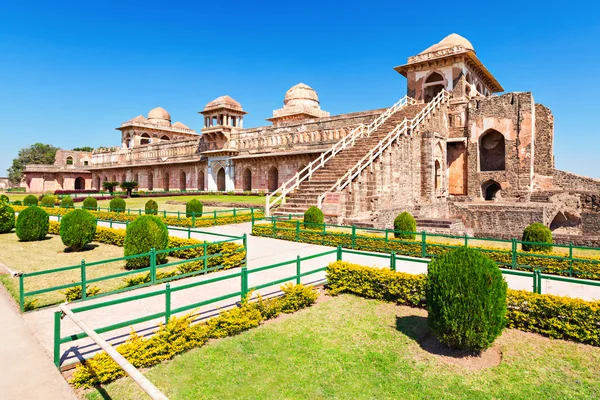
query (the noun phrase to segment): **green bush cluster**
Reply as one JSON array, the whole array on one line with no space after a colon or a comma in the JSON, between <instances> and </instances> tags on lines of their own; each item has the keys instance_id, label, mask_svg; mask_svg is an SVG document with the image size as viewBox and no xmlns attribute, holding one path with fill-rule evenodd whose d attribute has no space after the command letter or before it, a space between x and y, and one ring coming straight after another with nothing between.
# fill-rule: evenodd
<instances>
[{"instance_id":1,"label":"green bush cluster","mask_svg":"<svg viewBox=\"0 0 600 400\"><path fill-rule=\"evenodd\" d=\"M157 202L151 199L145 203L145 214L150 215L157 215L158 211L158 206Z\"/></svg>"},{"instance_id":2,"label":"green bush cluster","mask_svg":"<svg viewBox=\"0 0 600 400\"><path fill-rule=\"evenodd\" d=\"M66 196L62 198L60 205L61 208L66 209L73 209L74 207L74 203L73 199L69 196Z\"/></svg>"},{"instance_id":3,"label":"green bush cluster","mask_svg":"<svg viewBox=\"0 0 600 400\"><path fill-rule=\"evenodd\" d=\"M477 352L489 348L500 334L506 325L506 297L507 285L496 263L478 251L463 247L433 259L428 266L426 298L428 313L428 325L441 342L453 348Z\"/></svg>"},{"instance_id":4,"label":"green bush cluster","mask_svg":"<svg viewBox=\"0 0 600 400\"><path fill-rule=\"evenodd\" d=\"M1 195L0 196L0 203L10 203L10 201L9 197L3 194Z\"/></svg>"},{"instance_id":5,"label":"green bush cluster","mask_svg":"<svg viewBox=\"0 0 600 400\"><path fill-rule=\"evenodd\" d=\"M562 339L600 346L600 301L586 301L574 298L512 290L507 289L507 326L527 332L532 332L558 339ZM327 283L330 294L349 293L368 298L387 301L412 306L425 307L426 291L426 278L424 274L414 275L371 267L367 267L340 261L327 265Z\"/></svg>"},{"instance_id":6,"label":"green bush cluster","mask_svg":"<svg viewBox=\"0 0 600 400\"><path fill-rule=\"evenodd\" d=\"M394 223L394 237L400 239L409 239L414 240L416 237L416 221L410 213L406 212L402 212L395 218Z\"/></svg>"},{"instance_id":7,"label":"green bush cluster","mask_svg":"<svg viewBox=\"0 0 600 400\"><path fill-rule=\"evenodd\" d=\"M60 234L63 244L74 251L80 251L88 244L92 242L95 236L97 225L95 217L89 212L83 209L76 209L66 214L62 219L60 225Z\"/></svg>"},{"instance_id":8,"label":"green bush cluster","mask_svg":"<svg viewBox=\"0 0 600 400\"><path fill-rule=\"evenodd\" d=\"M160 250L168 249L169 237L167 226L158 217L150 215L146 215L138 218L127 225L124 243L124 256L148 253L151 249ZM150 266L150 256L132 258L126 261L126 267L132 269L144 268ZM167 262L167 253L158 253L156 257L157 264L162 264Z\"/></svg>"},{"instance_id":9,"label":"green bush cluster","mask_svg":"<svg viewBox=\"0 0 600 400\"><path fill-rule=\"evenodd\" d=\"M94 211L96 211L98 206L98 203L96 198L89 196L83 201L83 208L87 210Z\"/></svg>"},{"instance_id":10,"label":"green bush cluster","mask_svg":"<svg viewBox=\"0 0 600 400\"><path fill-rule=\"evenodd\" d=\"M11 203L15 206L22 206L22 201L18 200L16 200Z\"/></svg>"},{"instance_id":11,"label":"green bush cluster","mask_svg":"<svg viewBox=\"0 0 600 400\"><path fill-rule=\"evenodd\" d=\"M9 204L4 202L0 202L0 234L7 233L11 232L15 225L15 212L13 208Z\"/></svg>"},{"instance_id":12,"label":"green bush cluster","mask_svg":"<svg viewBox=\"0 0 600 400\"><path fill-rule=\"evenodd\" d=\"M523 251L532 252L540 252L547 253L552 252L553 247L551 245L553 243L552 233L548 227L541 223L533 223L525 228L522 237L522 241L525 242L546 243L550 245L522 244Z\"/></svg>"},{"instance_id":13,"label":"green bush cluster","mask_svg":"<svg viewBox=\"0 0 600 400\"><path fill-rule=\"evenodd\" d=\"M196 199L192 199L186 203L186 217L190 219L193 215L196 218L200 218L202 215L203 208L203 204L199 201Z\"/></svg>"},{"instance_id":14,"label":"green bush cluster","mask_svg":"<svg viewBox=\"0 0 600 400\"><path fill-rule=\"evenodd\" d=\"M37 206L38 204L38 199L36 196L32 195L27 195L23 200L23 205L26 206Z\"/></svg>"},{"instance_id":15,"label":"green bush cluster","mask_svg":"<svg viewBox=\"0 0 600 400\"><path fill-rule=\"evenodd\" d=\"M222 338L238 334L244 331L258 326L262 321L276 317L284 309L290 313L313 304L317 297L317 292L311 288L306 288L301 285L282 286L284 293L282 297L265 300L259 297L258 301L253 302L249 301L250 295L246 297L240 306L221 312L218 316L201 323L193 324L194 316L190 314L182 317L172 317L167 324L161 326L154 335L146 339L133 332L127 342L118 346L116 350L137 368L147 368L170 359L175 355L203 345L210 339ZM105 353L100 353L89 359L83 364L77 366L70 383L78 388L107 383L126 375L124 371Z\"/></svg>"},{"instance_id":16,"label":"green bush cluster","mask_svg":"<svg viewBox=\"0 0 600 400\"><path fill-rule=\"evenodd\" d=\"M126 209L126 204L125 200L119 197L112 198L109 204L109 211L115 213L123 213Z\"/></svg>"},{"instance_id":17,"label":"green bush cluster","mask_svg":"<svg viewBox=\"0 0 600 400\"><path fill-rule=\"evenodd\" d=\"M322 226L318 226L324 224L324 214L319 208L315 206L311 206L305 211L304 216L304 221L303 219L305 229L320 230Z\"/></svg>"},{"instance_id":18,"label":"green bush cluster","mask_svg":"<svg viewBox=\"0 0 600 400\"><path fill-rule=\"evenodd\" d=\"M48 233L49 227L49 214L41 208L33 205L18 213L16 224L16 236L22 241L38 241L44 239Z\"/></svg>"},{"instance_id":19,"label":"green bush cluster","mask_svg":"<svg viewBox=\"0 0 600 400\"><path fill-rule=\"evenodd\" d=\"M82 298L82 291L81 286L76 286L69 288L61 293L65 294L66 301L71 302L78 300ZM87 285L86 288L86 295L88 298L97 295L101 290L97 286L93 286Z\"/></svg>"},{"instance_id":20,"label":"green bush cluster","mask_svg":"<svg viewBox=\"0 0 600 400\"><path fill-rule=\"evenodd\" d=\"M40 206L43 207L47 207L52 208L54 207L56 202L57 202L57 197L53 195L44 195L40 201Z\"/></svg>"}]
</instances>

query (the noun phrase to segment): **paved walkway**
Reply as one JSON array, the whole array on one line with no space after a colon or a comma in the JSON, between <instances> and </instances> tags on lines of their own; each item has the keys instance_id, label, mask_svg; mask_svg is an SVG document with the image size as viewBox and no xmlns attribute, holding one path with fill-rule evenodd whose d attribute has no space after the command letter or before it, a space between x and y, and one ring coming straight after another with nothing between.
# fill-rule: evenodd
<instances>
[{"instance_id":1,"label":"paved walkway","mask_svg":"<svg viewBox=\"0 0 600 400\"><path fill-rule=\"evenodd\" d=\"M285 261L295 260L296 256L304 257L331 250L332 247L313 245L268 238L250 236L251 223L219 226L200 229L204 231L238 235L248 234L248 270ZM145 299L78 314L95 329L113 324L164 311L165 303L164 295ZM172 298L172 309L238 291L241 285L239 276L229 279L173 293ZM56 308L50 308L25 314L24 318L48 354L52 355L53 337L53 314ZM582 285L551 281L543 281L543 293L566 295L588 299L600 299L600 288ZM97 346L88 338L61 345L61 360L63 365L79 361L92 355L98 351ZM296 275L296 263L286 266L249 274L249 287ZM389 267L389 261L374 254L362 255L343 254L344 260L368 266ZM234 306L238 298L234 298L199 308L195 314L199 320L216 314L221 310ZM236 274L240 270L229 270L172 282L172 288L186 284L229 275ZM155 286L87 301L85 304L91 304L163 289L164 285ZM302 262L302 272L318 269L335 260L335 254ZM425 273L427 264L408 261L397 261L397 270L412 273ZM532 278L505 275L510 288L532 290ZM132 329L128 327L103 334L104 338L114 345L124 342ZM161 321L157 320L135 325L135 330L142 335L151 335ZM65 336L81 331L65 317L61 325L61 335ZM324 271L301 279L303 283L322 281L325 276ZM276 293L281 283L259 290L261 294ZM214 241L215 237L210 235L193 233L192 238ZM171 231L171 235L187 237L187 232Z\"/></svg>"},{"instance_id":2,"label":"paved walkway","mask_svg":"<svg viewBox=\"0 0 600 400\"><path fill-rule=\"evenodd\" d=\"M30 331L28 327L10 296L4 289L0 289L0 315L2 319L0 326L0 399L21 399L34 400L59 399L63 400L76 399L70 387L55 367L42 346Z\"/></svg>"}]
</instances>

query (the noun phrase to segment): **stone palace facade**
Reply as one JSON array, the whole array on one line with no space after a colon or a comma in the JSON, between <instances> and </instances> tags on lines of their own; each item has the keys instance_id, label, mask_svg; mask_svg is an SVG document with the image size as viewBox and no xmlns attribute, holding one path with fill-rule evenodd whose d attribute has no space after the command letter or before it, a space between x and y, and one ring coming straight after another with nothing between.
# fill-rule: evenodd
<instances>
[{"instance_id":1,"label":"stone palace facade","mask_svg":"<svg viewBox=\"0 0 600 400\"><path fill-rule=\"evenodd\" d=\"M286 91L283 107L273 111L269 126L245 128L243 121L246 113L240 103L228 96L217 97L201 110L203 125L200 134L180 122L172 123L170 114L160 107L127 121L117 128L121 134L120 146L88 153L59 150L54 165L31 165L26 167L25 180L29 192L41 192L60 189L100 189L104 181L138 181L140 190L181 190L273 192L286 195L287 201L272 212L303 212L309 205L319 204L332 221L388 227L398 211L409 210L419 217L419 226L425 229L500 235L517 232L531 222L543 222L559 234L595 239L600 229L600 181L555 169L553 147L554 124L552 112L527 92L504 93L503 87L479 59L471 43L460 35L452 34L394 69L407 79L407 96L389 109L376 109L332 116L322 109L316 91L301 82Z\"/></svg>"}]
</instances>

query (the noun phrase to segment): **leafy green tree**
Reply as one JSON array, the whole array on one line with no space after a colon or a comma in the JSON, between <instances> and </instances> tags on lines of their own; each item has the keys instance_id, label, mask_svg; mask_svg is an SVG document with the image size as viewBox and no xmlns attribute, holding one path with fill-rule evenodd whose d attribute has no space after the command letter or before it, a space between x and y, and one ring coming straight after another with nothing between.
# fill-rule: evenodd
<instances>
[{"instance_id":1,"label":"leafy green tree","mask_svg":"<svg viewBox=\"0 0 600 400\"><path fill-rule=\"evenodd\" d=\"M138 187L138 182L132 181L124 181L126 182L121 182L120 187L127 192L127 197L131 197L131 196L133 189L139 188Z\"/></svg>"},{"instance_id":2,"label":"leafy green tree","mask_svg":"<svg viewBox=\"0 0 600 400\"><path fill-rule=\"evenodd\" d=\"M108 182L102 182L102 187L106 190L108 190L111 195L114 191L114 188L118 186L119 186L119 182L106 181Z\"/></svg>"},{"instance_id":3,"label":"leafy green tree","mask_svg":"<svg viewBox=\"0 0 600 400\"><path fill-rule=\"evenodd\" d=\"M21 149L18 154L13 160L12 166L8 170L10 182L14 185L20 185L26 165L31 164L54 164L56 152L59 148L48 144L36 143L28 147Z\"/></svg>"},{"instance_id":4,"label":"leafy green tree","mask_svg":"<svg viewBox=\"0 0 600 400\"><path fill-rule=\"evenodd\" d=\"M72 150L75 151L80 151L87 152L91 152L95 149L93 147L85 146L83 147L77 147Z\"/></svg>"}]
</instances>

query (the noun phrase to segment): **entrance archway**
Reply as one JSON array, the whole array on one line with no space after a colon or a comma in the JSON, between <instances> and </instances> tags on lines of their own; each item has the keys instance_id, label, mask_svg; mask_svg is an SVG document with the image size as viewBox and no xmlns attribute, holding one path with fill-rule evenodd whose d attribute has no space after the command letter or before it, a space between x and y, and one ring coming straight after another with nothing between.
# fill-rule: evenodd
<instances>
[{"instance_id":1,"label":"entrance archway","mask_svg":"<svg viewBox=\"0 0 600 400\"><path fill-rule=\"evenodd\" d=\"M226 169L222 168L218 171L217 176L217 190L223 192L226 190L226 181L225 170Z\"/></svg>"},{"instance_id":2,"label":"entrance archway","mask_svg":"<svg viewBox=\"0 0 600 400\"><path fill-rule=\"evenodd\" d=\"M482 193L485 200L488 201L494 200L498 198L499 197L499 193L501 190L501 185L494 181L488 181L482 185Z\"/></svg>"},{"instance_id":3,"label":"entrance archway","mask_svg":"<svg viewBox=\"0 0 600 400\"><path fill-rule=\"evenodd\" d=\"M170 189L169 180L169 175L166 171L163 175L163 190L165 191L169 191Z\"/></svg>"},{"instance_id":4,"label":"entrance archway","mask_svg":"<svg viewBox=\"0 0 600 400\"><path fill-rule=\"evenodd\" d=\"M186 173L183 171L180 172L179 187L180 191L185 191L186 189Z\"/></svg>"},{"instance_id":5,"label":"entrance archway","mask_svg":"<svg viewBox=\"0 0 600 400\"><path fill-rule=\"evenodd\" d=\"M248 192L252 190L252 174L250 169L246 168L243 172L242 181L243 179L243 190Z\"/></svg>"},{"instance_id":6,"label":"entrance archway","mask_svg":"<svg viewBox=\"0 0 600 400\"><path fill-rule=\"evenodd\" d=\"M269 169L268 174L268 188L269 192L273 192L277 190L278 186L278 169L273 166Z\"/></svg>"},{"instance_id":7,"label":"entrance archway","mask_svg":"<svg viewBox=\"0 0 600 400\"><path fill-rule=\"evenodd\" d=\"M84 190L85 188L85 181L82 177L78 177L75 179L74 188L76 190Z\"/></svg>"},{"instance_id":8,"label":"entrance archway","mask_svg":"<svg viewBox=\"0 0 600 400\"><path fill-rule=\"evenodd\" d=\"M205 190L205 176L203 171L199 171L198 176L198 180L197 184L198 190L203 191Z\"/></svg>"}]
</instances>

